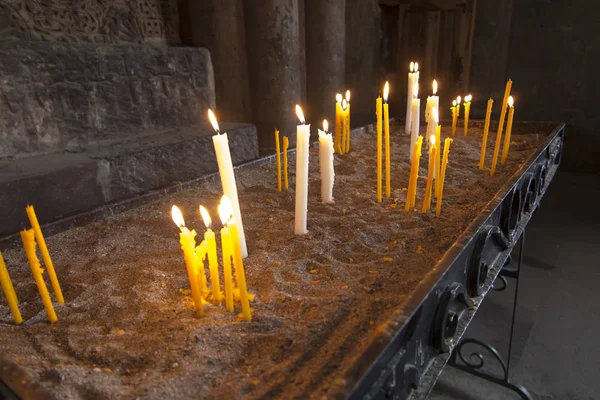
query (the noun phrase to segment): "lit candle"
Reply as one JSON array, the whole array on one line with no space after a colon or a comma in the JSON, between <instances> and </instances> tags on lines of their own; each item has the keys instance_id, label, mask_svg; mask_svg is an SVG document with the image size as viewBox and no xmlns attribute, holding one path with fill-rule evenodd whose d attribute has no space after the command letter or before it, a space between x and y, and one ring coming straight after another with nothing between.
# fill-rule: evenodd
<instances>
[{"instance_id":1,"label":"lit candle","mask_svg":"<svg viewBox=\"0 0 600 400\"><path fill-rule=\"evenodd\" d=\"M195 240L196 234L195 230L188 230L185 226L185 222L182 214L179 208L175 204L172 208L172 218L174 222L181 230L180 237L180 242L183 253L193 298L195 304L196 316L200 317L204 315L204 306L202 300L202 296L199 283L197 277L197 260L195 254Z\"/></svg>"},{"instance_id":2,"label":"lit candle","mask_svg":"<svg viewBox=\"0 0 600 400\"><path fill-rule=\"evenodd\" d=\"M296 104L296 112L301 124L297 126L296 178L295 209L295 235L303 235L307 233L308 182L309 155L310 133L310 125L306 125L303 113L300 106Z\"/></svg>"},{"instance_id":3,"label":"lit candle","mask_svg":"<svg viewBox=\"0 0 600 400\"><path fill-rule=\"evenodd\" d=\"M509 109L507 126L502 153L501 163L503 166L507 158L510 147L512 129L514 113L514 101L512 96L509 96L508 103Z\"/></svg>"},{"instance_id":4,"label":"lit candle","mask_svg":"<svg viewBox=\"0 0 600 400\"><path fill-rule=\"evenodd\" d=\"M411 132L411 137L410 158L412 162L414 152L414 144L419 136L420 118L420 100L418 97L418 82L413 86L414 94L414 98L412 101L412 114L411 119L412 123Z\"/></svg>"},{"instance_id":5,"label":"lit candle","mask_svg":"<svg viewBox=\"0 0 600 400\"><path fill-rule=\"evenodd\" d=\"M350 150L351 140L350 131L351 133L350 116L350 101L351 95L350 90L347 90L345 94L345 98L347 106L346 105L346 110L345 114L346 118L345 120L346 138L346 142L345 153L348 153Z\"/></svg>"},{"instance_id":6,"label":"lit candle","mask_svg":"<svg viewBox=\"0 0 600 400\"><path fill-rule=\"evenodd\" d=\"M457 106L458 108L457 101L455 100L453 100L451 109L452 115L452 136L454 137L456 131L457 119Z\"/></svg>"},{"instance_id":7,"label":"lit candle","mask_svg":"<svg viewBox=\"0 0 600 400\"><path fill-rule=\"evenodd\" d=\"M204 239L207 245L207 253L209 261L209 267L211 280L212 298L213 304L218 304L222 301L222 297L220 288L219 273L218 269L219 267L218 263L216 239L215 233L211 230L212 221L210 215L206 209L201 204L200 208L200 212L206 228Z\"/></svg>"},{"instance_id":8,"label":"lit candle","mask_svg":"<svg viewBox=\"0 0 600 400\"><path fill-rule=\"evenodd\" d=\"M416 75L414 75L415 63L411 61L408 74L407 97L407 105L405 127L405 131L406 135L410 135L411 124L412 108L413 91L415 80Z\"/></svg>"},{"instance_id":9,"label":"lit candle","mask_svg":"<svg viewBox=\"0 0 600 400\"><path fill-rule=\"evenodd\" d=\"M232 162L227 133L221 134L217 120L213 112L209 108L208 115L211 123L217 134L213 136L213 140L222 184L223 191L231 200L233 204L233 214L237 222L238 226L239 239L243 258L247 257L248 253L238 197L236 181Z\"/></svg>"},{"instance_id":10,"label":"lit candle","mask_svg":"<svg viewBox=\"0 0 600 400\"><path fill-rule=\"evenodd\" d=\"M342 127L343 123L342 100L343 98L341 93L336 93L336 118L335 122L334 143L334 149L336 153L341 154L343 153L341 144L342 140Z\"/></svg>"},{"instance_id":11,"label":"lit candle","mask_svg":"<svg viewBox=\"0 0 600 400\"><path fill-rule=\"evenodd\" d=\"M465 109L464 122L464 136L466 136L468 132L468 127L470 110L472 98L472 94L471 96L470 94L465 97L464 101L465 101L464 105Z\"/></svg>"},{"instance_id":12,"label":"lit candle","mask_svg":"<svg viewBox=\"0 0 600 400\"><path fill-rule=\"evenodd\" d=\"M23 321L18 305L18 301L14 287L11 280L7 269L1 251L0 254L0 284L7 300L8 305L16 325L20 325Z\"/></svg>"},{"instance_id":13,"label":"lit candle","mask_svg":"<svg viewBox=\"0 0 600 400\"><path fill-rule=\"evenodd\" d=\"M382 98L378 97L376 100L376 115L377 123L376 121L377 141L377 202L380 203L382 202L382 120L383 116L382 107Z\"/></svg>"},{"instance_id":14,"label":"lit candle","mask_svg":"<svg viewBox=\"0 0 600 400\"><path fill-rule=\"evenodd\" d=\"M226 206L224 207L221 201L218 207L218 213L223 225L223 227L220 232L221 238L223 262L224 279L225 299L226 309L229 313L234 311L233 284L231 260L232 262L233 252L230 230L227 226L228 221L231 219L231 210Z\"/></svg>"},{"instance_id":15,"label":"lit candle","mask_svg":"<svg viewBox=\"0 0 600 400\"><path fill-rule=\"evenodd\" d=\"M433 95L427 97L425 115L425 119L427 124L426 137L431 138L435 133L435 127L437 126L437 122L433 120L432 108L439 110L439 96L436 95L438 88L437 82L434 78L433 85Z\"/></svg>"},{"instance_id":16,"label":"lit candle","mask_svg":"<svg viewBox=\"0 0 600 400\"><path fill-rule=\"evenodd\" d=\"M206 298L210 292L208 289L206 275L205 271L204 260L208 258L208 246L206 241L202 240L200 244L196 247L195 252L196 259L195 260L195 270L198 280L200 287L200 291L202 298Z\"/></svg>"},{"instance_id":17,"label":"lit candle","mask_svg":"<svg viewBox=\"0 0 600 400\"><path fill-rule=\"evenodd\" d=\"M442 166L440 176L441 176L440 193L436 205L436 215L440 216L441 210L444 185L446 172L448 161L449 150L452 139L446 137L444 145L444 151L443 155Z\"/></svg>"},{"instance_id":18,"label":"lit candle","mask_svg":"<svg viewBox=\"0 0 600 400\"><path fill-rule=\"evenodd\" d=\"M335 174L334 171L334 152L332 135L328 131L328 124L327 120L323 120L323 130L318 129L319 141L319 162L321 182L321 194L322 202L327 203L334 203L333 192L332 194Z\"/></svg>"},{"instance_id":19,"label":"lit candle","mask_svg":"<svg viewBox=\"0 0 600 400\"><path fill-rule=\"evenodd\" d=\"M240 251L240 245L238 239L237 241L238 236L236 233L237 225L233 217L229 220L227 225L230 231L230 236L232 240L233 260L234 260L235 274L238 288L240 292L240 299L242 307L242 319L246 321L251 321L251 311L249 303L249 298L243 262ZM224 213L228 213L231 214L231 201L224 195L221 201L221 205L224 209Z\"/></svg>"},{"instance_id":20,"label":"lit candle","mask_svg":"<svg viewBox=\"0 0 600 400\"><path fill-rule=\"evenodd\" d=\"M33 229L29 229L20 232L21 237L29 264L35 281L40 295L42 299L47 315L51 323L55 323L58 319L53 306L50 296L43 278L43 270L36 253L36 246L35 233Z\"/></svg>"},{"instance_id":21,"label":"lit candle","mask_svg":"<svg viewBox=\"0 0 600 400\"><path fill-rule=\"evenodd\" d=\"M456 100L457 102L457 106L456 111L457 121L460 116L460 108L461 100L462 102L461 96L458 96Z\"/></svg>"},{"instance_id":22,"label":"lit candle","mask_svg":"<svg viewBox=\"0 0 600 400\"><path fill-rule=\"evenodd\" d=\"M288 156L289 140L287 136L283 136L283 148L284 178L284 187L286 190L289 188L288 175Z\"/></svg>"},{"instance_id":23,"label":"lit candle","mask_svg":"<svg viewBox=\"0 0 600 400\"><path fill-rule=\"evenodd\" d=\"M431 134L430 141L429 157L428 174L425 196L423 203L422 212L425 213L430 209L431 205L431 195L432 189L433 179L436 163L437 156L436 155L437 151L436 142L436 136Z\"/></svg>"},{"instance_id":24,"label":"lit candle","mask_svg":"<svg viewBox=\"0 0 600 400\"><path fill-rule=\"evenodd\" d=\"M345 98L342 101L342 130L341 147L342 151L341 154L343 154L347 153L347 142L349 134L349 132L347 122L347 110L348 104Z\"/></svg>"},{"instance_id":25,"label":"lit candle","mask_svg":"<svg viewBox=\"0 0 600 400\"><path fill-rule=\"evenodd\" d=\"M437 108L434 112L434 119L436 128L435 129L436 145L438 148L435 155L434 162L434 177L435 183L433 187L433 190L435 198L438 198L439 194L439 186L440 178L439 180L441 165L441 153L440 149L441 143L441 126L439 123L439 118L438 111Z\"/></svg>"},{"instance_id":26,"label":"lit candle","mask_svg":"<svg viewBox=\"0 0 600 400\"><path fill-rule=\"evenodd\" d=\"M386 157L385 160L386 194L387 198L391 197L391 160L390 137L390 132L389 109L388 101L389 91L389 83L386 81L384 88L383 97L384 126L385 136L385 153Z\"/></svg>"},{"instance_id":27,"label":"lit candle","mask_svg":"<svg viewBox=\"0 0 600 400\"><path fill-rule=\"evenodd\" d=\"M487 142L490 124L490 121L493 103L493 99L490 98L487 105L486 116L482 141L482 144L480 156L479 169L483 170L484 166L486 151Z\"/></svg>"},{"instance_id":28,"label":"lit candle","mask_svg":"<svg viewBox=\"0 0 600 400\"><path fill-rule=\"evenodd\" d=\"M499 154L500 148L500 144L502 137L502 135L506 113L506 109L512 86L512 80L509 79L506 84L504 97L497 131L496 140L492 162L491 171L491 176L495 175L496 166Z\"/></svg>"},{"instance_id":29,"label":"lit candle","mask_svg":"<svg viewBox=\"0 0 600 400\"><path fill-rule=\"evenodd\" d=\"M419 136L414 146L414 156L411 165L411 169L410 173L409 184L405 209L407 211L415 207L416 197L416 189L418 178L421 153L423 138L422 136Z\"/></svg>"},{"instance_id":30,"label":"lit candle","mask_svg":"<svg viewBox=\"0 0 600 400\"><path fill-rule=\"evenodd\" d=\"M277 176L277 180L278 192L282 192L282 186L281 165L280 144L279 136L279 132L276 128L274 134L275 134L276 156Z\"/></svg>"},{"instance_id":31,"label":"lit candle","mask_svg":"<svg viewBox=\"0 0 600 400\"><path fill-rule=\"evenodd\" d=\"M32 227L35 233L35 237L39 247L42 258L48 272L51 284L57 300L60 303L64 303L64 300L62 292L47 246L39 223L33 205L26 206L26 212Z\"/></svg>"}]
</instances>

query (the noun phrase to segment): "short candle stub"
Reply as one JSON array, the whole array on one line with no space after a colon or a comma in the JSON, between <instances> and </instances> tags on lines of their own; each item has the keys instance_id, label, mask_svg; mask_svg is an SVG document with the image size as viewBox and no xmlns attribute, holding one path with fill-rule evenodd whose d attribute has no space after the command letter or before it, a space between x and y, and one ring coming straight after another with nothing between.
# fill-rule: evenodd
<instances>
[{"instance_id":1,"label":"short candle stub","mask_svg":"<svg viewBox=\"0 0 600 400\"><path fill-rule=\"evenodd\" d=\"M208 116L210 121L212 125L214 130L219 134L220 134L220 129L215 115L211 109L208 109Z\"/></svg>"}]
</instances>

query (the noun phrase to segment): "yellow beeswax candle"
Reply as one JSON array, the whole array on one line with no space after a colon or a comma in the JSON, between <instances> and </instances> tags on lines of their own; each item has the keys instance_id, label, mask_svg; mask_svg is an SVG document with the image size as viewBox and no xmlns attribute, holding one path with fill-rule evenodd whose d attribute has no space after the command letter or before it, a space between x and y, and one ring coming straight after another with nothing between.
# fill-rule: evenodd
<instances>
[{"instance_id":1,"label":"yellow beeswax candle","mask_svg":"<svg viewBox=\"0 0 600 400\"><path fill-rule=\"evenodd\" d=\"M43 278L43 270L36 253L36 246L35 233L33 229L25 230L20 233L29 264L46 312L51 323L57 322L57 318L50 296Z\"/></svg>"},{"instance_id":2,"label":"yellow beeswax candle","mask_svg":"<svg viewBox=\"0 0 600 400\"><path fill-rule=\"evenodd\" d=\"M500 144L501 142L507 105L511 90L512 86L512 80L509 79L506 84L504 97L497 131L493 157L492 161L491 172L490 171L491 176L495 176L496 166L500 149Z\"/></svg>"},{"instance_id":3,"label":"yellow beeswax candle","mask_svg":"<svg viewBox=\"0 0 600 400\"><path fill-rule=\"evenodd\" d=\"M380 203L382 202L382 116L382 98L378 97L376 100L376 115L377 121L376 125L377 133L377 202Z\"/></svg>"},{"instance_id":4,"label":"yellow beeswax candle","mask_svg":"<svg viewBox=\"0 0 600 400\"><path fill-rule=\"evenodd\" d=\"M230 312L234 311L233 283L232 274L232 268L231 264L233 253L231 236L227 223L231 218L231 213L224 207L220 204L218 207L218 212L223 225L223 227L220 232L221 238L223 262L225 296L226 311Z\"/></svg>"},{"instance_id":5,"label":"yellow beeswax candle","mask_svg":"<svg viewBox=\"0 0 600 400\"><path fill-rule=\"evenodd\" d=\"M446 138L444 145L444 150L442 163L441 174L440 172L441 180L441 184L440 193L436 205L436 215L440 216L442 203L444 185L446 172L448 161L449 150L452 139Z\"/></svg>"},{"instance_id":6,"label":"yellow beeswax candle","mask_svg":"<svg viewBox=\"0 0 600 400\"><path fill-rule=\"evenodd\" d=\"M200 287L200 292L202 297L205 298L209 293L206 277L205 270L204 260L207 258L208 248L207 242L203 240L195 249L195 254L196 258L195 269Z\"/></svg>"},{"instance_id":7,"label":"yellow beeswax candle","mask_svg":"<svg viewBox=\"0 0 600 400\"><path fill-rule=\"evenodd\" d=\"M237 227L233 216L228 222L228 227L230 231L233 258L234 262L235 273L237 284L240 294L240 299L242 307L242 319L246 321L251 321L251 312L243 261L241 256L239 242L237 238ZM231 206L231 202L227 196L223 196L221 202L221 206L224 214L230 214Z\"/></svg>"},{"instance_id":8,"label":"yellow beeswax candle","mask_svg":"<svg viewBox=\"0 0 600 400\"><path fill-rule=\"evenodd\" d=\"M279 136L279 132L276 128L275 131L275 136L276 156L277 176L277 180L278 192L282 192L282 186L281 165L280 144Z\"/></svg>"},{"instance_id":9,"label":"yellow beeswax candle","mask_svg":"<svg viewBox=\"0 0 600 400\"><path fill-rule=\"evenodd\" d=\"M414 146L414 150L413 157L410 174L408 191L406 204L405 211L409 211L415 207L416 197L416 190L418 178L420 161L423 138L422 136L419 136L416 141Z\"/></svg>"},{"instance_id":10,"label":"yellow beeswax candle","mask_svg":"<svg viewBox=\"0 0 600 400\"><path fill-rule=\"evenodd\" d=\"M431 204L431 197L433 178L437 157L436 136L432 135L430 139L429 159L428 172L428 177L426 187L425 197L423 203L422 212L425 213L430 210Z\"/></svg>"},{"instance_id":11,"label":"yellow beeswax candle","mask_svg":"<svg viewBox=\"0 0 600 400\"><path fill-rule=\"evenodd\" d=\"M191 289L192 295L195 305L196 316L201 318L204 314L204 308L200 286L197 275L197 259L195 253L195 240L196 234L195 230L188 230L185 226L185 222L179 208L175 204L172 208L172 218L175 223L180 229L180 242L183 253Z\"/></svg>"},{"instance_id":12,"label":"yellow beeswax candle","mask_svg":"<svg viewBox=\"0 0 600 400\"><path fill-rule=\"evenodd\" d=\"M47 246L39 223L33 205L26 206L26 211L32 227L35 233L35 237L41 252L42 258L48 272L51 284L57 300L60 303L64 303L64 300L62 292Z\"/></svg>"},{"instance_id":13,"label":"yellow beeswax candle","mask_svg":"<svg viewBox=\"0 0 600 400\"><path fill-rule=\"evenodd\" d=\"M470 94L465 97L465 101L464 105L465 109L464 122L464 136L467 136L468 130L469 117L471 105L472 97Z\"/></svg>"},{"instance_id":14,"label":"yellow beeswax candle","mask_svg":"<svg viewBox=\"0 0 600 400\"><path fill-rule=\"evenodd\" d=\"M341 149L341 153L339 154L343 154L347 153L346 149L347 137L349 133L347 122L348 122L347 117L347 110L348 104L345 98L342 101L341 122L342 120L341 127L342 125L341 143L340 145Z\"/></svg>"},{"instance_id":15,"label":"yellow beeswax candle","mask_svg":"<svg viewBox=\"0 0 600 400\"><path fill-rule=\"evenodd\" d=\"M16 325L20 325L23 321L18 305L18 300L11 280L7 269L1 251L0 253L0 284L7 300L8 305Z\"/></svg>"},{"instance_id":16,"label":"yellow beeswax candle","mask_svg":"<svg viewBox=\"0 0 600 400\"><path fill-rule=\"evenodd\" d=\"M284 173L284 187L286 190L289 188L288 175L288 154L289 140L287 136L283 136L283 159L284 167L283 165Z\"/></svg>"},{"instance_id":17,"label":"yellow beeswax candle","mask_svg":"<svg viewBox=\"0 0 600 400\"><path fill-rule=\"evenodd\" d=\"M338 93L336 96L336 117L335 121L334 144L334 149L337 154L343 154L341 145L342 139L342 126L343 122L342 99L342 94Z\"/></svg>"},{"instance_id":18,"label":"yellow beeswax candle","mask_svg":"<svg viewBox=\"0 0 600 400\"><path fill-rule=\"evenodd\" d=\"M438 151L436 151L434 170L434 175L435 183L433 187L433 191L436 199L439 195L439 183L440 179L439 178L441 166L441 151L439 151L441 148L441 125L438 123L435 130L436 144L438 147ZM439 121L439 118L437 116L437 110L436 112L436 121Z\"/></svg>"},{"instance_id":19,"label":"yellow beeswax candle","mask_svg":"<svg viewBox=\"0 0 600 400\"><path fill-rule=\"evenodd\" d=\"M504 143L502 151L501 163L503 166L507 158L510 147L512 129L514 113L514 101L512 96L509 96L508 103L509 109L507 127Z\"/></svg>"},{"instance_id":20,"label":"yellow beeswax candle","mask_svg":"<svg viewBox=\"0 0 600 400\"><path fill-rule=\"evenodd\" d=\"M482 141L482 144L480 156L479 169L483 170L484 168L485 159L487 143L488 136L490 124L491 112L492 112L493 100L494 99L490 98L487 105L486 116Z\"/></svg>"},{"instance_id":21,"label":"yellow beeswax candle","mask_svg":"<svg viewBox=\"0 0 600 400\"><path fill-rule=\"evenodd\" d=\"M456 111L457 121L460 116L460 108L461 100L462 102L461 96L458 96L456 100L457 102Z\"/></svg>"},{"instance_id":22,"label":"yellow beeswax candle","mask_svg":"<svg viewBox=\"0 0 600 400\"><path fill-rule=\"evenodd\" d=\"M345 122L346 136L345 147L344 152L347 153L350 151L351 141L350 133L351 129L350 120L350 99L351 95L349 90L347 90L345 95L345 99L347 104L345 115Z\"/></svg>"},{"instance_id":23,"label":"yellow beeswax candle","mask_svg":"<svg viewBox=\"0 0 600 400\"><path fill-rule=\"evenodd\" d=\"M202 206L200 206L200 212L206 228L207 228L204 235L204 240L207 244L207 254L209 261L209 265L211 281L212 299L213 304L219 304L222 300L222 294L220 289L219 270L216 241L215 233L211 229L212 222L209 212Z\"/></svg>"},{"instance_id":24,"label":"yellow beeswax candle","mask_svg":"<svg viewBox=\"0 0 600 400\"><path fill-rule=\"evenodd\" d=\"M385 189L387 198L391 197L391 161L390 138L390 133L389 110L388 100L389 90L389 84L390 83L386 82L384 88L383 99L384 103L383 105L384 119L385 141L385 163L386 161L385 168L386 185Z\"/></svg>"},{"instance_id":25,"label":"yellow beeswax candle","mask_svg":"<svg viewBox=\"0 0 600 400\"><path fill-rule=\"evenodd\" d=\"M451 109L452 115L452 135L454 138L456 131L457 119L457 104L456 100L453 100Z\"/></svg>"}]
</instances>

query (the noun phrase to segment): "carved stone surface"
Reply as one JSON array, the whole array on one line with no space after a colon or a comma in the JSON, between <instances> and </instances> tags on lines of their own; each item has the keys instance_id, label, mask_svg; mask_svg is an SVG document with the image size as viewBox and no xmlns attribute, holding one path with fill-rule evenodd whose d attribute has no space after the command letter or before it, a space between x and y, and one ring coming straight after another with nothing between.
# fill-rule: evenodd
<instances>
[{"instance_id":1,"label":"carved stone surface","mask_svg":"<svg viewBox=\"0 0 600 400\"><path fill-rule=\"evenodd\" d=\"M76 150L107 141L115 141L164 128L174 128L206 121L206 108L215 106L214 77L209 51L202 48L162 47L131 45L98 45L94 44L11 41L0 41L0 159L47 153L62 150Z\"/></svg>"},{"instance_id":2,"label":"carved stone surface","mask_svg":"<svg viewBox=\"0 0 600 400\"><path fill-rule=\"evenodd\" d=\"M82 42L120 43L125 42L157 42L180 43L177 0L1 0L0 5L0 39L16 39Z\"/></svg>"}]
</instances>

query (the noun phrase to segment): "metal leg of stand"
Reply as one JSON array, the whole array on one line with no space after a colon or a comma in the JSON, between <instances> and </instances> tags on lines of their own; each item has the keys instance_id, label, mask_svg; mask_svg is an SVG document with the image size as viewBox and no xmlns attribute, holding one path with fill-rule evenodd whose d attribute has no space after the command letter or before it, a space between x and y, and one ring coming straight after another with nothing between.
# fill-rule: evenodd
<instances>
[{"instance_id":1,"label":"metal leg of stand","mask_svg":"<svg viewBox=\"0 0 600 400\"><path fill-rule=\"evenodd\" d=\"M517 393L525 400L533 400L527 389L520 385L511 381L509 377L512 349L514 329L518 300L519 277L522 265L525 235L524 231L520 240L519 260L517 269L511 269L503 268L500 272L500 278L504 285L496 290L501 291L505 290L507 286L507 282L505 277L512 278L516 280L515 292L513 306L513 311L511 321L507 360L506 363L495 348L488 344L473 338L465 338L456 346L448 363L452 367L489 381L510 389ZM483 354L474 350L467 359L462 353L463 347L468 344L481 346L488 352L498 361L502 368L504 374L500 375L481 370L485 363Z\"/></svg>"}]
</instances>

